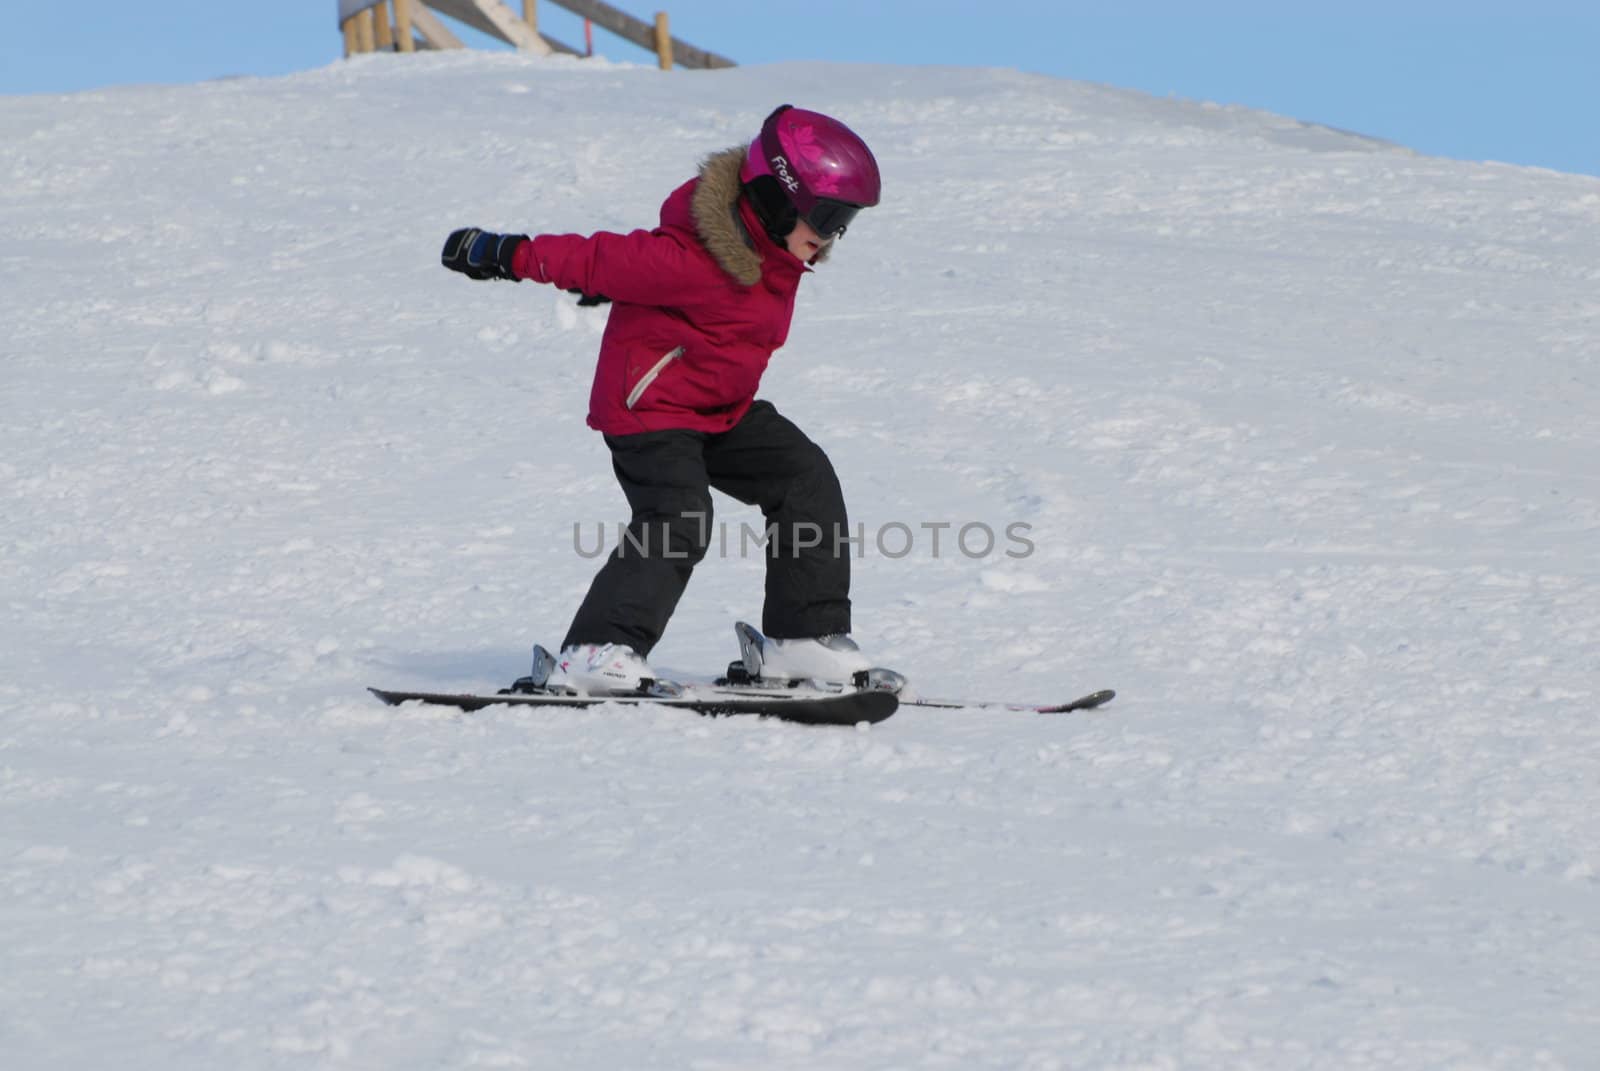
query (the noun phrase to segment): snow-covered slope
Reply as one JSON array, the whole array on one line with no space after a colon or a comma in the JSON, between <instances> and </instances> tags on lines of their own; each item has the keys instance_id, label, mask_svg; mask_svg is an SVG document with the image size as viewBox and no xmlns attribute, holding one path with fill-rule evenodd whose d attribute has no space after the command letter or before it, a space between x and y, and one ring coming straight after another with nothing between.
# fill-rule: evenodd
<instances>
[{"instance_id":1,"label":"snow-covered slope","mask_svg":"<svg viewBox=\"0 0 1600 1071\"><path fill-rule=\"evenodd\" d=\"M1600 476L1600 181L1439 159L1287 120L999 71L791 65L701 74L475 55L364 59L285 79L0 99L0 1049L6 1069L341 1068L1587 1068L1600 1058ZM595 566L573 543L625 508L582 412L603 315L545 287L474 284L439 269L438 246L451 226L582 231L650 224L665 193L784 99L842 115L880 151L887 195L804 287L794 331L764 390L832 452L869 543L856 568L857 635L929 692L1047 699L1110 684L1122 695L1105 714L1056 719L909 710L872 731L830 731L646 712L444 714L379 708L362 685L483 686L519 674L531 642L557 642ZM736 554L742 507L719 500L734 545L702 567L654 661L671 671L709 672L733 656L731 621L759 616L761 560ZM953 543L961 526L1029 524L1032 555L967 557Z\"/></svg>"}]
</instances>

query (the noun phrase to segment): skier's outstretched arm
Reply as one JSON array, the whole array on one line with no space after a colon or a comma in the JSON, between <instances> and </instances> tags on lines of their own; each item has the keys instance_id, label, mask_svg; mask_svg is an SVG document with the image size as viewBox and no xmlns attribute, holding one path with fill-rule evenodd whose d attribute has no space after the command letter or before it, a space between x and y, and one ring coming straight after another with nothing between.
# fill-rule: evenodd
<instances>
[{"instance_id":1,"label":"skier's outstretched arm","mask_svg":"<svg viewBox=\"0 0 1600 1071\"><path fill-rule=\"evenodd\" d=\"M705 270L700 257L675 236L659 231L636 230L625 235L602 231L592 235L501 235L471 227L451 232L440 257L444 266L474 279L526 279L592 295L604 295L612 299L640 304L669 305L685 302L704 292Z\"/></svg>"}]
</instances>

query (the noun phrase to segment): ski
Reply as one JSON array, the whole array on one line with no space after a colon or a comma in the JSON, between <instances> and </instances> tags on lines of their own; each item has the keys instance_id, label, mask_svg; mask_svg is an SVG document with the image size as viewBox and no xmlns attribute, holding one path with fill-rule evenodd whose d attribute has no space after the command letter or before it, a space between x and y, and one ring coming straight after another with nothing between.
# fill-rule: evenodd
<instances>
[{"instance_id":1,"label":"ski","mask_svg":"<svg viewBox=\"0 0 1600 1071\"><path fill-rule=\"evenodd\" d=\"M462 694L368 688L373 695L393 707L410 701L471 712L494 706L553 708L584 708L608 704L627 706L650 705L689 710L707 716L746 715L773 718L804 725L850 725L881 722L893 715L900 701L892 693L872 691L739 695L719 691L700 695L687 685L683 694L658 694L650 693L607 696L578 696L548 693L503 692L494 694Z\"/></svg>"},{"instance_id":2,"label":"ski","mask_svg":"<svg viewBox=\"0 0 1600 1071\"><path fill-rule=\"evenodd\" d=\"M586 708L609 703L626 706L651 705L685 709L707 716L752 715L811 725L849 725L882 722L902 707L1057 714L1098 709L1117 695L1112 689L1102 689L1065 702L1040 704L987 699L968 700L916 696L903 674L882 668L856 671L849 682L790 681L761 677L765 640L759 631L742 621L735 626L742 657L729 665L726 675L710 681L647 680L637 693L585 696L547 688L557 658L542 647L535 647L531 674L497 693L446 693L368 689L390 706L413 702L471 711L499 705L550 708Z\"/></svg>"},{"instance_id":3,"label":"ski","mask_svg":"<svg viewBox=\"0 0 1600 1071\"><path fill-rule=\"evenodd\" d=\"M1042 714L1054 714L1093 710L1105 705L1115 698L1116 692L1111 689L1101 689L1065 703L1047 704L1020 703L1009 701L980 700L976 701L938 698L901 698L901 705L931 708L956 709L1001 710Z\"/></svg>"},{"instance_id":4,"label":"ski","mask_svg":"<svg viewBox=\"0 0 1600 1071\"><path fill-rule=\"evenodd\" d=\"M999 710L1043 714L1055 714L1096 709L1110 702L1117 693L1111 689L1100 689L1064 703L1040 704L998 700L972 700L919 697L908 689L908 680L900 673L882 668L860 671L852 683L855 690L887 692L899 696L901 705L937 709ZM730 664L726 675L715 680L715 686L729 693L778 694L797 685L762 679L761 674L765 639L759 630L744 622L736 622L735 631L741 654L740 659ZM825 694L839 694L850 690L846 685L831 685Z\"/></svg>"},{"instance_id":5,"label":"ski","mask_svg":"<svg viewBox=\"0 0 1600 1071\"><path fill-rule=\"evenodd\" d=\"M856 694L896 694L900 708L963 709L1041 714L1059 714L1098 709L1113 700L1117 693L1111 689L1101 689L1066 702L1040 703L1005 700L922 697L874 687L870 679L864 687L824 686L811 682L791 684L753 680L734 674L718 678L711 686L697 683L683 685L711 695L766 697L779 698L796 693L829 696Z\"/></svg>"}]
</instances>

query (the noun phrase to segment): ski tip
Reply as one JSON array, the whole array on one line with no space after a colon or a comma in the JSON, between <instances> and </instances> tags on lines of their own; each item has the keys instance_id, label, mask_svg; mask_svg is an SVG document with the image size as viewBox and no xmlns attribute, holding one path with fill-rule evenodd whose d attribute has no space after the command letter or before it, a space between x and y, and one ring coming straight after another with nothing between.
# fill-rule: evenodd
<instances>
[{"instance_id":1,"label":"ski tip","mask_svg":"<svg viewBox=\"0 0 1600 1071\"><path fill-rule=\"evenodd\" d=\"M897 711L900 704L898 697L891 692L873 691L858 693L860 717L853 724L880 722L889 718Z\"/></svg>"},{"instance_id":2,"label":"ski tip","mask_svg":"<svg viewBox=\"0 0 1600 1071\"><path fill-rule=\"evenodd\" d=\"M1117 696L1113 689L1104 689L1089 694L1066 704L1039 708L1039 713L1062 713L1095 709L1108 703Z\"/></svg>"}]
</instances>

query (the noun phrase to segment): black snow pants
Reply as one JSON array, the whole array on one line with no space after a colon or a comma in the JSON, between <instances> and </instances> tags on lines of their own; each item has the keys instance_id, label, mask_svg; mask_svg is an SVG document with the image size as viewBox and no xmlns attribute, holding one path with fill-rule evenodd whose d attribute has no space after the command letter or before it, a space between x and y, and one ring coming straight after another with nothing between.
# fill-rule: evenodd
<instances>
[{"instance_id":1,"label":"black snow pants","mask_svg":"<svg viewBox=\"0 0 1600 1071\"><path fill-rule=\"evenodd\" d=\"M722 434L675 430L606 437L616 474L633 514L616 547L596 577L562 644L619 643L647 656L661 636L694 570L713 543L729 553L754 552L760 541L748 539L743 525L719 532L712 519L711 487L764 512L766 577L762 631L773 638L809 637L850 632L850 545L845 506L838 479L826 454L768 402L756 401L739 423Z\"/></svg>"}]
</instances>

